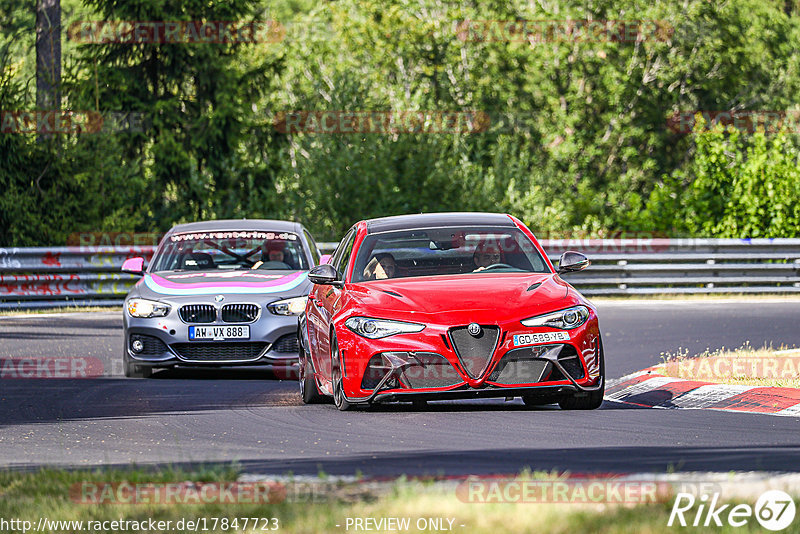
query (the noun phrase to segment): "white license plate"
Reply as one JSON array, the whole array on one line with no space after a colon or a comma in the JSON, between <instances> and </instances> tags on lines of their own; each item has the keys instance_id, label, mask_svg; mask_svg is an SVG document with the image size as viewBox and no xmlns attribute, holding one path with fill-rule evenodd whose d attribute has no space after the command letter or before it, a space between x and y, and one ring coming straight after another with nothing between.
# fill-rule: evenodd
<instances>
[{"instance_id":1,"label":"white license plate","mask_svg":"<svg viewBox=\"0 0 800 534\"><path fill-rule=\"evenodd\" d=\"M221 340L244 339L249 339L250 335L249 326L189 326L189 340Z\"/></svg>"},{"instance_id":2,"label":"white license plate","mask_svg":"<svg viewBox=\"0 0 800 534\"><path fill-rule=\"evenodd\" d=\"M521 346L543 344L556 342L569 341L570 339L568 332L559 331L557 332L531 333L519 334L513 335L513 346L517 347Z\"/></svg>"}]
</instances>

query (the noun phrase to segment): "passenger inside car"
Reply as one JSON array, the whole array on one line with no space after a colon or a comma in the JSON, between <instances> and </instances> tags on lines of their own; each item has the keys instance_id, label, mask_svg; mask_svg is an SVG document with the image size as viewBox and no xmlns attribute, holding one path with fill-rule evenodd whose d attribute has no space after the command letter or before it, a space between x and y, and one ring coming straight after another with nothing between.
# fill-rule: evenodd
<instances>
[{"instance_id":1,"label":"passenger inside car","mask_svg":"<svg viewBox=\"0 0 800 534\"><path fill-rule=\"evenodd\" d=\"M364 269L364 280L375 280L386 279L395 277L397 266L394 256L389 253L377 253L370 261Z\"/></svg>"}]
</instances>

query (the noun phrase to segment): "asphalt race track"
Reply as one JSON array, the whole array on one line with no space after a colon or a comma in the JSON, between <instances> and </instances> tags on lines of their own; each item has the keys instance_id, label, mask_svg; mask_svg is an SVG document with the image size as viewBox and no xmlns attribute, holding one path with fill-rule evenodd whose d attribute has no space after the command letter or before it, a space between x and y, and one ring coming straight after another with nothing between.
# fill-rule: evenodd
<instances>
[{"instance_id":1,"label":"asphalt race track","mask_svg":"<svg viewBox=\"0 0 800 534\"><path fill-rule=\"evenodd\" d=\"M592 412L566 412L555 407L527 408L518 401L493 400L434 403L420 409L398 404L340 414L332 405L301 406L295 381L278 379L268 370L163 370L147 381L121 377L121 319L119 312L12 318L0 318L0 360L36 357L80 357L101 361L105 376L87 379L41 379L7 378L0 380L0 468L31 469L43 465L78 467L237 462L250 473L339 474L394 475L515 473L523 468L585 472L774 470L800 472L800 418L706 411L641 409L610 402ZM736 347L743 343L800 346L800 300L634 302L618 301L599 304L609 379L658 363L661 352L687 348L693 353L709 348Z\"/></svg>"}]
</instances>

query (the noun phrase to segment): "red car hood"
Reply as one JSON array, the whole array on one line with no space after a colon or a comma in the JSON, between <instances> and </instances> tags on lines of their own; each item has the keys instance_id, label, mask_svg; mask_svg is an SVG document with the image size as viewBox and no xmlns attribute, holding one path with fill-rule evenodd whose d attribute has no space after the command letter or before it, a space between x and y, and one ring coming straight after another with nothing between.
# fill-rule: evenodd
<instances>
[{"instance_id":1,"label":"red car hood","mask_svg":"<svg viewBox=\"0 0 800 534\"><path fill-rule=\"evenodd\" d=\"M571 302L564 302L570 291L569 286L555 274L501 273L494 274L483 273L473 275L439 276L373 281L352 285L350 294L361 306L360 312L371 313L385 317L412 320L406 313L433 322L439 321L450 322L497 322L527 317L569 306Z\"/></svg>"}]
</instances>

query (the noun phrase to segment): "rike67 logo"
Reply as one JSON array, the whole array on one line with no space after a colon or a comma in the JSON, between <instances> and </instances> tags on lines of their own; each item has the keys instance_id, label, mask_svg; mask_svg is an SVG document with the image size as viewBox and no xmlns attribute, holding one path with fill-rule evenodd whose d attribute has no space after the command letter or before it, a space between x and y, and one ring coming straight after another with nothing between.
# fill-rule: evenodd
<instances>
[{"instance_id":1,"label":"rike67 logo","mask_svg":"<svg viewBox=\"0 0 800 534\"><path fill-rule=\"evenodd\" d=\"M781 531L790 526L795 518L796 508L794 501L791 496L781 490L771 490L762 494L758 499L754 507L747 504L719 504L720 493L715 493L711 496L704 494L698 497L688 493L678 493L668 520L668 526L679 526L683 527L692 526L716 526L721 527L726 524L735 527L746 526L753 517L764 528L771 531Z\"/></svg>"}]
</instances>

